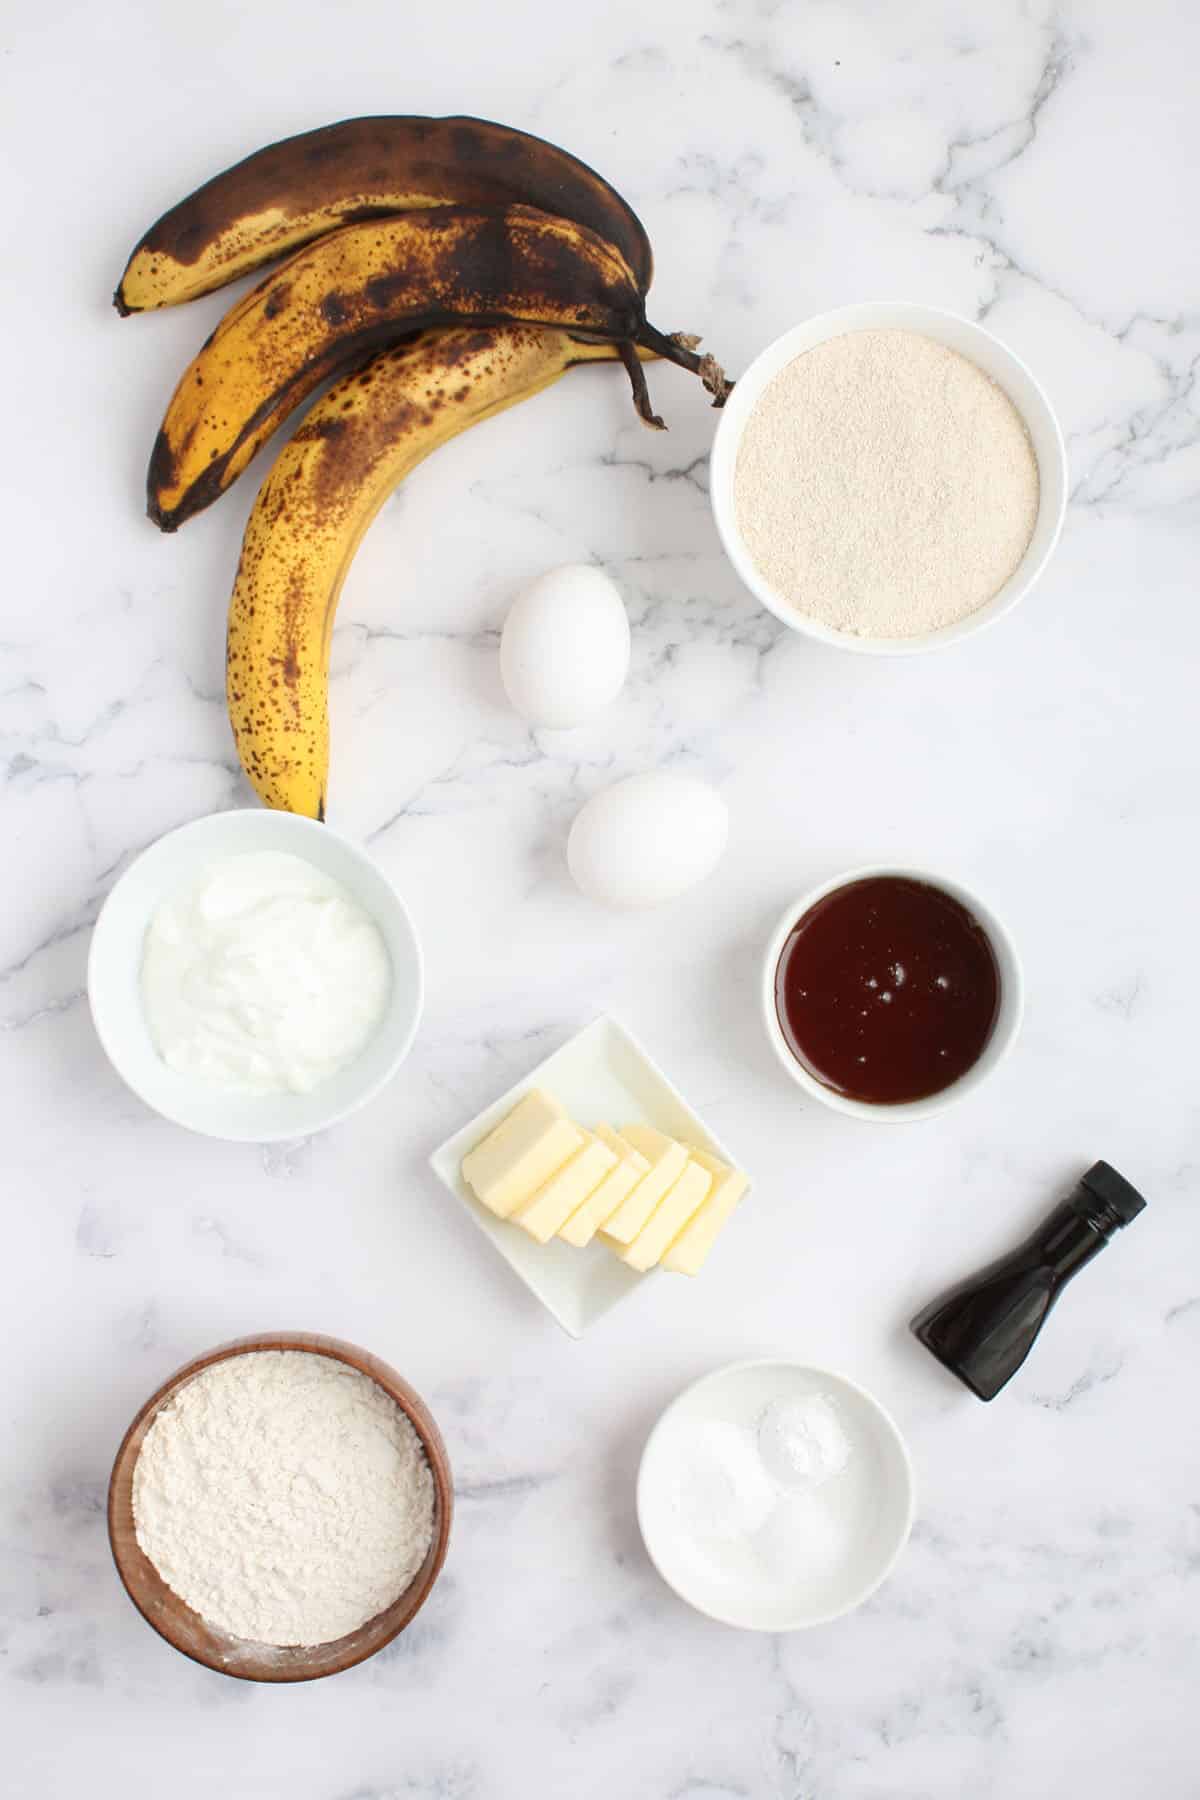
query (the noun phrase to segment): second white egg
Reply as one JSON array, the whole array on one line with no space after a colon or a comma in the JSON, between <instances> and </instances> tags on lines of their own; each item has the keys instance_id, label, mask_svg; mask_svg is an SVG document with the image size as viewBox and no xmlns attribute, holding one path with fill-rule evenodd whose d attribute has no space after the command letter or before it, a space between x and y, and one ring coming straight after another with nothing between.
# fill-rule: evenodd
<instances>
[{"instance_id":1,"label":"second white egg","mask_svg":"<svg viewBox=\"0 0 1200 1800\"><path fill-rule=\"evenodd\" d=\"M500 662L502 680L513 707L525 720L534 726L564 728L585 723L615 699L626 679L630 657L630 629L622 599L613 581L600 569L584 565L565 565L540 575L519 594L506 619L501 639Z\"/></svg>"},{"instance_id":2,"label":"second white egg","mask_svg":"<svg viewBox=\"0 0 1200 1800\"><path fill-rule=\"evenodd\" d=\"M621 780L592 796L575 817L568 839L568 866L578 887L589 898L614 908L644 908L673 900L711 874L725 850L730 825L724 799L703 781L680 772L666 770L643 773Z\"/></svg>"}]
</instances>

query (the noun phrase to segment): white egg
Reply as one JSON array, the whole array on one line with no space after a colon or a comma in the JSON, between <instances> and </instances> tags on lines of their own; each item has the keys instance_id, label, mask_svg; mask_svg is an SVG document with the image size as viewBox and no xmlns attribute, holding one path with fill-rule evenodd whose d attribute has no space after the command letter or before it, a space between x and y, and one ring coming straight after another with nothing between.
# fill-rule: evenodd
<instances>
[{"instance_id":1,"label":"white egg","mask_svg":"<svg viewBox=\"0 0 1200 1800\"><path fill-rule=\"evenodd\" d=\"M599 792L586 803L573 822L568 841L568 862L572 877L585 895L610 907L642 908L674 899L710 875L727 846L728 810L720 795L702 781L678 772L662 771L634 775Z\"/></svg>"},{"instance_id":2,"label":"white egg","mask_svg":"<svg viewBox=\"0 0 1200 1800\"><path fill-rule=\"evenodd\" d=\"M508 613L501 638L500 663L503 683L514 709L531 724L544 727L571 727L586 722L614 699L625 681L630 657L630 629L621 596L612 580L596 567L566 565L545 572L521 592Z\"/></svg>"}]
</instances>

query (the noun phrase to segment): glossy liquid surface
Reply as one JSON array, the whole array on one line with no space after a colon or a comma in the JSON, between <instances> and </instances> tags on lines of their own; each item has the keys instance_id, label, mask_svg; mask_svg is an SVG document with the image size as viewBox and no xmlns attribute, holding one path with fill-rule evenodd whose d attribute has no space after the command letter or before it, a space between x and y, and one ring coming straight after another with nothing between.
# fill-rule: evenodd
<instances>
[{"instance_id":1,"label":"glossy liquid surface","mask_svg":"<svg viewBox=\"0 0 1200 1800\"><path fill-rule=\"evenodd\" d=\"M818 1081L851 1099L876 1104L895 1104L925 1098L946 1089L975 1063L991 1036L999 1006L1000 982L994 951L981 926L957 900L931 885L900 876L878 876L847 884L818 901L797 923L785 943L776 972L776 1004L781 1031L794 1055Z\"/></svg>"}]
</instances>

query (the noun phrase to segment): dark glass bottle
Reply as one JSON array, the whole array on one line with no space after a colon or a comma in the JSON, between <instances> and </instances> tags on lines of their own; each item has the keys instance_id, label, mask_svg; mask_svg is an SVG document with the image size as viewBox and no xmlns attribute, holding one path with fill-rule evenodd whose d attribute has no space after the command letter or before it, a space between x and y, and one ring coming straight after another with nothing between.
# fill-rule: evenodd
<instances>
[{"instance_id":1,"label":"dark glass bottle","mask_svg":"<svg viewBox=\"0 0 1200 1800\"><path fill-rule=\"evenodd\" d=\"M1088 1171L1071 1195L1056 1206L1042 1226L1015 1250L963 1282L923 1310L913 1321L911 1329L932 1354L984 1401L991 1400L1024 1362L1051 1308L1070 1279L1106 1245L1114 1233L1132 1221L1147 1202L1112 1166L1100 1161Z\"/></svg>"}]
</instances>

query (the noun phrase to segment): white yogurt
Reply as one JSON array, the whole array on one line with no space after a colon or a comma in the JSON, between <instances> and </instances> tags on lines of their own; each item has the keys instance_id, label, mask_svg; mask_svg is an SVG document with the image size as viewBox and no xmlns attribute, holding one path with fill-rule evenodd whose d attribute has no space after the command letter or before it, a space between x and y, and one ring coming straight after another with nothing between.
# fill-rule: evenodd
<instances>
[{"instance_id":1,"label":"white yogurt","mask_svg":"<svg viewBox=\"0 0 1200 1800\"><path fill-rule=\"evenodd\" d=\"M309 1091L355 1059L378 1028L390 995L392 965L379 927L337 880L295 855L270 852L234 855L214 865L192 886L160 903L146 933L141 976L142 1000L150 1035L168 1066L208 1084L243 1094Z\"/></svg>"}]
</instances>

